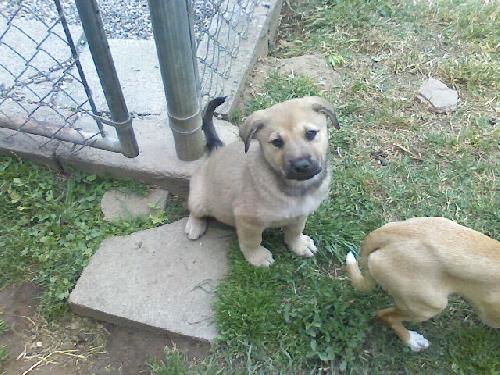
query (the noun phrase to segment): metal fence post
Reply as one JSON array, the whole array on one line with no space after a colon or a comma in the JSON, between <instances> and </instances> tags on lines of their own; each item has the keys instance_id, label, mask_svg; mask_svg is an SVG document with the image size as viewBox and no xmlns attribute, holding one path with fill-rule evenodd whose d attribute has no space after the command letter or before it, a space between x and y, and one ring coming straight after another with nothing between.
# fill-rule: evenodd
<instances>
[{"instance_id":1,"label":"metal fence post","mask_svg":"<svg viewBox=\"0 0 500 375\"><path fill-rule=\"evenodd\" d=\"M149 4L154 35L167 104L169 124L174 136L176 152L179 159L187 161L195 160L201 157L204 151L204 139L201 129L202 122L201 109L201 98L198 77L195 42L192 21L191 0L148 0Z\"/></svg>"},{"instance_id":2,"label":"metal fence post","mask_svg":"<svg viewBox=\"0 0 500 375\"><path fill-rule=\"evenodd\" d=\"M139 152L131 120L114 64L96 0L75 0L78 11L89 47L103 90L112 118L122 150L122 154L128 157L136 157Z\"/></svg>"}]
</instances>

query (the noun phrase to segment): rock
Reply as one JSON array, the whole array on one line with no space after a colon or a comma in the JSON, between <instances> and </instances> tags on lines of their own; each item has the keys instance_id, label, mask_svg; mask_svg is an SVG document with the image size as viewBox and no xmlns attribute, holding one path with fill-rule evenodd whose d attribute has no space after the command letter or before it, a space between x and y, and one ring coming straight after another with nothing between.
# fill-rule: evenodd
<instances>
[{"instance_id":1,"label":"rock","mask_svg":"<svg viewBox=\"0 0 500 375\"><path fill-rule=\"evenodd\" d=\"M340 74L334 70L327 62L322 55L311 54L313 55L306 55L284 59L281 59L277 64L277 69L281 74L290 75L302 75L307 76L313 80L317 84L326 90L330 90L334 87L338 87L341 79Z\"/></svg>"},{"instance_id":2,"label":"rock","mask_svg":"<svg viewBox=\"0 0 500 375\"><path fill-rule=\"evenodd\" d=\"M225 227L210 225L207 232L199 241L189 241L184 232L186 218L174 223L124 236L116 236L105 240L84 270L69 298L70 307L77 313L119 325L146 328L165 333L180 335L201 341L210 342L217 336L212 307L215 289L218 283L226 274L228 268L227 251L234 232Z\"/></svg>"},{"instance_id":3,"label":"rock","mask_svg":"<svg viewBox=\"0 0 500 375\"><path fill-rule=\"evenodd\" d=\"M133 193L123 193L119 191L109 191L105 193L101 201L101 208L104 215L104 220L110 221L120 220L148 216L165 210L165 208L169 192L162 189L153 189L145 196Z\"/></svg>"},{"instance_id":4,"label":"rock","mask_svg":"<svg viewBox=\"0 0 500 375\"><path fill-rule=\"evenodd\" d=\"M428 104L431 106L431 110L436 113L449 113L454 111L457 109L458 97L457 91L449 88L442 82L433 78L428 78L422 85L417 96L419 100Z\"/></svg>"}]
</instances>

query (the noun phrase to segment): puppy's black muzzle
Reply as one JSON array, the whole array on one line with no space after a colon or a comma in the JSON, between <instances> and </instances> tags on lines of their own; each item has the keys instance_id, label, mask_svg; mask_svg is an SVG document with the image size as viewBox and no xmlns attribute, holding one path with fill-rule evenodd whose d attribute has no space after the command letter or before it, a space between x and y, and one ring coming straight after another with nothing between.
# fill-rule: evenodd
<instances>
[{"instance_id":1,"label":"puppy's black muzzle","mask_svg":"<svg viewBox=\"0 0 500 375\"><path fill-rule=\"evenodd\" d=\"M309 157L304 157L289 161L286 170L285 169L286 178L296 180L302 181L307 180L315 176L322 171L321 165L317 161L313 160Z\"/></svg>"}]
</instances>

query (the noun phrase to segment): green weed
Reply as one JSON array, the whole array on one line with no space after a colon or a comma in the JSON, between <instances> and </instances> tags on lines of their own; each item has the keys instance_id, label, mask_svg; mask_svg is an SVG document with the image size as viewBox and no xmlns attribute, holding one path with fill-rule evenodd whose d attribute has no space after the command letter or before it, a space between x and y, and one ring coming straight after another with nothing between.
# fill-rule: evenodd
<instances>
[{"instance_id":1,"label":"green weed","mask_svg":"<svg viewBox=\"0 0 500 375\"><path fill-rule=\"evenodd\" d=\"M8 349L5 347L4 346L0 346L0 369L1 371L2 367L9 357Z\"/></svg>"},{"instance_id":2,"label":"green weed","mask_svg":"<svg viewBox=\"0 0 500 375\"><path fill-rule=\"evenodd\" d=\"M4 346L0 345L0 370L2 370L2 367L6 361L8 359L9 355L8 349ZM8 328L6 323L4 320L0 319L0 337L6 332Z\"/></svg>"},{"instance_id":3,"label":"green weed","mask_svg":"<svg viewBox=\"0 0 500 375\"><path fill-rule=\"evenodd\" d=\"M6 322L4 320L0 319L0 336L4 334L8 329Z\"/></svg>"}]
</instances>

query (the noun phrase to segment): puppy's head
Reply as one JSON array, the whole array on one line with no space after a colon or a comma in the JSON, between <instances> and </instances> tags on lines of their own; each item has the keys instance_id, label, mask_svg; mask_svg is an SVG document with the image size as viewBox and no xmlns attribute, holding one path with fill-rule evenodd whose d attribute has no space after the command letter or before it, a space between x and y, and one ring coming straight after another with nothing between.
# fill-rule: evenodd
<instances>
[{"instance_id":1,"label":"puppy's head","mask_svg":"<svg viewBox=\"0 0 500 375\"><path fill-rule=\"evenodd\" d=\"M285 179L300 181L308 180L319 174L326 165L326 159L328 144L328 119L336 128L340 128L330 103L319 97L304 97L279 103L267 109L254 112L239 129L240 136L245 144L245 152L248 151L252 139L258 140L265 159L274 170Z\"/></svg>"}]
</instances>

